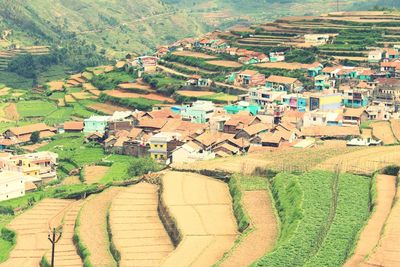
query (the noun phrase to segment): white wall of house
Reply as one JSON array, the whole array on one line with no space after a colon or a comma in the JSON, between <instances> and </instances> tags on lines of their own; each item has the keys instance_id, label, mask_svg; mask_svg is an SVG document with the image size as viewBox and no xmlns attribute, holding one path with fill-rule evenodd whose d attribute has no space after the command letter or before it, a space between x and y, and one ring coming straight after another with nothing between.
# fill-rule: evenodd
<instances>
[{"instance_id":1,"label":"white wall of house","mask_svg":"<svg viewBox=\"0 0 400 267\"><path fill-rule=\"evenodd\" d=\"M8 200L11 199L23 196L25 195L25 182L22 173L9 171L3 171L5 172L0 172L0 201Z\"/></svg>"}]
</instances>

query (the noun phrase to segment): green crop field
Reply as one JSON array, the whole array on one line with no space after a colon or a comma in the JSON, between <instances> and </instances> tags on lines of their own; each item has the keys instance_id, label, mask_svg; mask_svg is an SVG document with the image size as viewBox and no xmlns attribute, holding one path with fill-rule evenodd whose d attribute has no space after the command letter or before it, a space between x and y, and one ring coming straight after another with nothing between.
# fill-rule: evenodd
<instances>
[{"instance_id":1,"label":"green crop field","mask_svg":"<svg viewBox=\"0 0 400 267\"><path fill-rule=\"evenodd\" d=\"M52 102L39 100L31 100L27 101L21 101L17 103L17 109L20 116L25 117L44 117L55 111L57 109L56 105Z\"/></svg>"},{"instance_id":2,"label":"green crop field","mask_svg":"<svg viewBox=\"0 0 400 267\"><path fill-rule=\"evenodd\" d=\"M225 103L237 101L238 97L237 96L223 93L217 93L212 95L206 96L197 97L199 98L197 99L212 101L218 103Z\"/></svg>"},{"instance_id":3,"label":"green crop field","mask_svg":"<svg viewBox=\"0 0 400 267\"><path fill-rule=\"evenodd\" d=\"M281 233L275 250L261 258L254 266L340 266L346 259L356 240L356 236L362 227L369 214L368 210L369 204L369 190L370 182L368 178L352 175L343 174L338 177L333 173L321 171L314 171L300 175L285 173L280 173L272 179L272 191L281 221Z\"/></svg>"}]
</instances>

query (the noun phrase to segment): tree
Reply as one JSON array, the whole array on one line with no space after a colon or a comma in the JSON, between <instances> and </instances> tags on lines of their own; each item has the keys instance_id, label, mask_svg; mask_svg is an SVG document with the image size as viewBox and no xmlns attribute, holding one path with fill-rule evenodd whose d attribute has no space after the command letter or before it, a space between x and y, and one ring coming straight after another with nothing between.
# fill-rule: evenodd
<instances>
[{"instance_id":1,"label":"tree","mask_svg":"<svg viewBox=\"0 0 400 267\"><path fill-rule=\"evenodd\" d=\"M38 131L34 131L31 135L30 140L32 143L36 143L39 142L40 137L40 133Z\"/></svg>"},{"instance_id":2,"label":"tree","mask_svg":"<svg viewBox=\"0 0 400 267\"><path fill-rule=\"evenodd\" d=\"M159 170L159 166L153 159L149 158L138 158L132 162L128 170L129 175L133 177L140 176L146 174L150 172L158 171Z\"/></svg>"}]
</instances>

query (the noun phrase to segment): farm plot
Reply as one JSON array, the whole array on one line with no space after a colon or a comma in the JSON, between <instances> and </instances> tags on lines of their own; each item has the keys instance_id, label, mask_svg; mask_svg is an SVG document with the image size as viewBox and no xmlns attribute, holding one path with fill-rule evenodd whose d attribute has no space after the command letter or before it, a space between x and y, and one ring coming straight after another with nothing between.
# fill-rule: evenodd
<instances>
[{"instance_id":1,"label":"farm plot","mask_svg":"<svg viewBox=\"0 0 400 267\"><path fill-rule=\"evenodd\" d=\"M220 266L222 267L241 266L248 266L253 262L260 258L270 250L272 249L278 236L278 227L270 197L267 191L263 190L262 191L256 190L258 191L246 191L243 195L243 201L244 207L251 220L251 226L255 229L248 235L247 235L237 248L233 252Z\"/></svg>"},{"instance_id":2,"label":"farm plot","mask_svg":"<svg viewBox=\"0 0 400 267\"><path fill-rule=\"evenodd\" d=\"M84 174L85 182L88 184L98 183L105 175L110 168L106 166L85 166L84 169Z\"/></svg>"},{"instance_id":3,"label":"farm plot","mask_svg":"<svg viewBox=\"0 0 400 267\"><path fill-rule=\"evenodd\" d=\"M293 63L281 62L268 62L270 63L265 63L257 64L254 66L261 68L266 68L281 69L294 70L305 69L309 67L309 64L304 64L292 62Z\"/></svg>"},{"instance_id":4,"label":"farm plot","mask_svg":"<svg viewBox=\"0 0 400 267\"><path fill-rule=\"evenodd\" d=\"M188 97L197 97L210 96L215 94L215 92L207 91L194 91L184 90L180 90L175 92L177 93L177 94Z\"/></svg>"},{"instance_id":5,"label":"farm plot","mask_svg":"<svg viewBox=\"0 0 400 267\"><path fill-rule=\"evenodd\" d=\"M363 230L358 241L358 243L353 256L348 260L344 266L347 267L359 266L364 261L366 256L369 255L378 244L383 229L386 221L390 213L396 192L396 178L393 176L381 175L376 176L376 184L377 196L375 203L374 211L372 215L367 224Z\"/></svg>"},{"instance_id":6,"label":"farm plot","mask_svg":"<svg viewBox=\"0 0 400 267\"><path fill-rule=\"evenodd\" d=\"M140 98L157 101L175 103L175 102L176 101L169 97L167 97L153 93L146 94L142 94L134 93L118 90L111 90L104 93L107 94L107 95L119 98L127 98L140 99Z\"/></svg>"},{"instance_id":7,"label":"farm plot","mask_svg":"<svg viewBox=\"0 0 400 267\"><path fill-rule=\"evenodd\" d=\"M18 114L17 105L14 103L12 103L5 107L4 111L6 118L6 119L15 121L19 120L20 116L19 112Z\"/></svg>"},{"instance_id":8,"label":"farm plot","mask_svg":"<svg viewBox=\"0 0 400 267\"><path fill-rule=\"evenodd\" d=\"M392 119L391 121L390 119L391 128L394 135L399 142L400 142L400 120L398 119L399 120Z\"/></svg>"},{"instance_id":9,"label":"farm plot","mask_svg":"<svg viewBox=\"0 0 400 267\"><path fill-rule=\"evenodd\" d=\"M147 183L139 183L128 188L119 193L113 200L110 209L109 221L112 234L112 240L121 256L120 267L129 266L159 266L169 253L173 251L174 247L157 213L158 203L158 187Z\"/></svg>"},{"instance_id":10,"label":"farm plot","mask_svg":"<svg viewBox=\"0 0 400 267\"><path fill-rule=\"evenodd\" d=\"M198 58L205 59L214 59L217 57L210 55L198 52L186 51L177 51L172 53L173 55L182 56Z\"/></svg>"},{"instance_id":11,"label":"farm plot","mask_svg":"<svg viewBox=\"0 0 400 267\"><path fill-rule=\"evenodd\" d=\"M2 264L0 266L9 267L21 266L28 267L37 267L43 255L50 249L49 242L47 239L49 228L49 222L50 222L64 212L73 201L54 199L45 199L38 204L33 208L22 214L16 218L9 224L9 228L15 231L17 235L17 240L16 245L12 251L8 260ZM51 226L57 227L59 225L55 224Z\"/></svg>"},{"instance_id":12,"label":"farm plot","mask_svg":"<svg viewBox=\"0 0 400 267\"><path fill-rule=\"evenodd\" d=\"M88 107L97 111L99 111L103 113L111 115L116 111L129 111L129 109L127 108L122 107L113 105L108 103L97 103L89 105L88 106Z\"/></svg>"},{"instance_id":13,"label":"farm plot","mask_svg":"<svg viewBox=\"0 0 400 267\"><path fill-rule=\"evenodd\" d=\"M21 101L16 104L17 106L18 113L23 117L44 117L55 111L57 108L55 104L51 102L47 101L37 100L31 100L29 101Z\"/></svg>"},{"instance_id":14,"label":"farm plot","mask_svg":"<svg viewBox=\"0 0 400 267\"><path fill-rule=\"evenodd\" d=\"M117 265L110 251L109 239L108 238L106 218L108 208L112 200L116 194L122 191L122 188L112 187L101 193L100 194L91 196L86 202L81 211L79 221L80 219L79 235L80 239L89 252L89 260L93 266L103 266L112 267Z\"/></svg>"},{"instance_id":15,"label":"farm plot","mask_svg":"<svg viewBox=\"0 0 400 267\"><path fill-rule=\"evenodd\" d=\"M182 238L176 250L171 253L161 266L210 266L223 256L224 252L228 250L232 247L237 236L237 227L235 219L233 215L231 198L226 184L202 175L192 173L176 172L168 172L162 177L163 195L163 201L169 212L176 222Z\"/></svg>"},{"instance_id":16,"label":"farm plot","mask_svg":"<svg viewBox=\"0 0 400 267\"><path fill-rule=\"evenodd\" d=\"M75 223L81 207L84 201L77 201L70 206L66 212L63 221L62 236L57 245L55 251L56 266L79 267L83 265L82 261L76 250L73 240L74 231ZM50 249L46 255L48 262L52 261L51 260L51 252Z\"/></svg>"},{"instance_id":17,"label":"farm plot","mask_svg":"<svg viewBox=\"0 0 400 267\"><path fill-rule=\"evenodd\" d=\"M366 148L337 156L332 157L322 162L315 167L317 169L322 169L326 170L333 171L338 167L340 168L342 172L348 172L361 174L365 174L369 175L378 170L384 167L391 165L398 164L400 160L399 146L384 146L380 147L374 147Z\"/></svg>"},{"instance_id":18,"label":"farm plot","mask_svg":"<svg viewBox=\"0 0 400 267\"><path fill-rule=\"evenodd\" d=\"M208 63L208 64L217 66L233 68L238 68L242 66L242 64L238 62L226 60L211 60L206 62Z\"/></svg>"},{"instance_id":19,"label":"farm plot","mask_svg":"<svg viewBox=\"0 0 400 267\"><path fill-rule=\"evenodd\" d=\"M398 199L394 205L386 222L384 230L378 245L375 249L373 254L368 257L364 266L389 266L391 267L400 266L400 245L399 247L400 233L399 229L400 221L400 202ZM397 191L397 195L400 188L398 186Z\"/></svg>"}]
</instances>

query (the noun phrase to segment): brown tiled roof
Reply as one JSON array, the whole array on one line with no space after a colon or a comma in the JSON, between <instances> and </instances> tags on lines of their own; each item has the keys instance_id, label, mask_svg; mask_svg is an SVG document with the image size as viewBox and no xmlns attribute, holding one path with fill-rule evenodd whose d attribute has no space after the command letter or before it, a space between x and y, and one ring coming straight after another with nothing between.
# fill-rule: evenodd
<instances>
[{"instance_id":1,"label":"brown tiled roof","mask_svg":"<svg viewBox=\"0 0 400 267\"><path fill-rule=\"evenodd\" d=\"M145 118L140 120L139 123L138 127L143 128L151 128L160 129L167 123L167 119L160 118L154 119L149 119Z\"/></svg>"},{"instance_id":2,"label":"brown tiled roof","mask_svg":"<svg viewBox=\"0 0 400 267\"><path fill-rule=\"evenodd\" d=\"M258 71L252 70L245 70L239 73L242 75L250 75L250 76L258 74Z\"/></svg>"},{"instance_id":3,"label":"brown tiled roof","mask_svg":"<svg viewBox=\"0 0 400 267\"><path fill-rule=\"evenodd\" d=\"M298 80L295 78L287 77L283 76L271 75L265 80L268 82L284 84L291 84L296 82Z\"/></svg>"},{"instance_id":4,"label":"brown tiled roof","mask_svg":"<svg viewBox=\"0 0 400 267\"><path fill-rule=\"evenodd\" d=\"M83 130L84 126L84 123L80 121L70 121L68 122L64 122L64 130Z\"/></svg>"},{"instance_id":5,"label":"brown tiled roof","mask_svg":"<svg viewBox=\"0 0 400 267\"><path fill-rule=\"evenodd\" d=\"M222 144L217 147L216 149L218 149L218 147L220 147L224 148L229 151L233 153L237 153L239 152L239 148L236 147L225 142L225 143Z\"/></svg>"},{"instance_id":6,"label":"brown tiled roof","mask_svg":"<svg viewBox=\"0 0 400 267\"><path fill-rule=\"evenodd\" d=\"M250 142L247 140L243 138L237 138L239 139L231 138L227 140L229 142L239 148L245 148L250 146Z\"/></svg>"},{"instance_id":7,"label":"brown tiled roof","mask_svg":"<svg viewBox=\"0 0 400 267\"><path fill-rule=\"evenodd\" d=\"M206 132L195 138L195 140L207 147L211 145L223 142L231 138L233 138L233 134L222 133L220 132L216 133Z\"/></svg>"},{"instance_id":8,"label":"brown tiled roof","mask_svg":"<svg viewBox=\"0 0 400 267\"><path fill-rule=\"evenodd\" d=\"M251 136L255 135L264 131L266 131L272 128L272 125L268 125L263 123L258 123L251 125L244 128L243 127L243 131L244 131Z\"/></svg>"},{"instance_id":9,"label":"brown tiled roof","mask_svg":"<svg viewBox=\"0 0 400 267\"><path fill-rule=\"evenodd\" d=\"M283 138L280 134L276 133L266 133L261 135L261 142L264 143L271 143L276 144L280 143L283 139Z\"/></svg>"},{"instance_id":10,"label":"brown tiled roof","mask_svg":"<svg viewBox=\"0 0 400 267\"><path fill-rule=\"evenodd\" d=\"M141 128L132 128L130 132L129 133L128 137L134 139L138 138L139 136L143 131Z\"/></svg>"},{"instance_id":11,"label":"brown tiled roof","mask_svg":"<svg viewBox=\"0 0 400 267\"><path fill-rule=\"evenodd\" d=\"M366 110L363 108L346 108L343 114L343 116L350 117L360 117L363 113Z\"/></svg>"},{"instance_id":12,"label":"brown tiled roof","mask_svg":"<svg viewBox=\"0 0 400 267\"><path fill-rule=\"evenodd\" d=\"M18 135L30 134L36 131L56 131L56 129L47 125L43 123L36 123L38 124L34 124L18 127L13 127L8 130L15 135L20 136Z\"/></svg>"}]
</instances>

